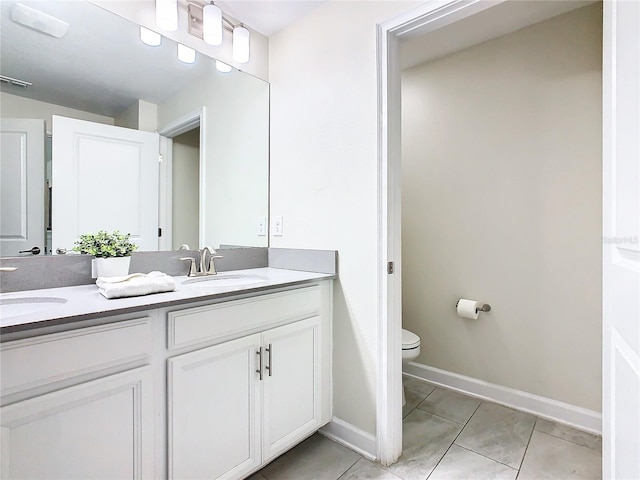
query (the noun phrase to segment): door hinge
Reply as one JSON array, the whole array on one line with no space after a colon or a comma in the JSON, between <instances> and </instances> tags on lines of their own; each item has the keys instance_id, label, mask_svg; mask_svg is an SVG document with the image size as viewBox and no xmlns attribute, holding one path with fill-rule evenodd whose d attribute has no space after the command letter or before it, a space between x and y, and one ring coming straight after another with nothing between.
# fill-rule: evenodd
<instances>
[{"instance_id":1,"label":"door hinge","mask_svg":"<svg viewBox=\"0 0 640 480\"><path fill-rule=\"evenodd\" d=\"M389 274L393 274L394 272L394 262L390 261L392 262L388 262L387 267L387 273Z\"/></svg>"},{"instance_id":2,"label":"door hinge","mask_svg":"<svg viewBox=\"0 0 640 480\"><path fill-rule=\"evenodd\" d=\"M162 229L160 228L158 228L158 237L161 237L162 235Z\"/></svg>"}]
</instances>

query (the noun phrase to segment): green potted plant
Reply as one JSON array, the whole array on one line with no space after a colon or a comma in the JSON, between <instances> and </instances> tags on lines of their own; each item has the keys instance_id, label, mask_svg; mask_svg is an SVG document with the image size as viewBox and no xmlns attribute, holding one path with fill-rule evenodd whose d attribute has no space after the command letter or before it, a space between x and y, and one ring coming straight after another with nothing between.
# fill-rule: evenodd
<instances>
[{"instance_id":1,"label":"green potted plant","mask_svg":"<svg viewBox=\"0 0 640 480\"><path fill-rule=\"evenodd\" d=\"M130 241L130 234L122 234L117 230L111 233L101 230L94 234L83 234L74 244L73 250L82 254L92 255L96 258L92 261L92 277L102 277L124 275L128 275L131 255L138 247L136 244Z\"/></svg>"}]
</instances>

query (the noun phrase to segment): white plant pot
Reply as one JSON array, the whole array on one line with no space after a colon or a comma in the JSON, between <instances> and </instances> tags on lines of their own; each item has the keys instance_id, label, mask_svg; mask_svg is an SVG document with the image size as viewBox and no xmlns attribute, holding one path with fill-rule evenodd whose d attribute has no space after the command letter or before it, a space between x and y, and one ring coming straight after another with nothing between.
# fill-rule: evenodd
<instances>
[{"instance_id":1,"label":"white plant pot","mask_svg":"<svg viewBox=\"0 0 640 480\"><path fill-rule=\"evenodd\" d=\"M92 260L92 278L103 277L121 276L128 275L131 257L127 256L124 257L96 258Z\"/></svg>"}]
</instances>

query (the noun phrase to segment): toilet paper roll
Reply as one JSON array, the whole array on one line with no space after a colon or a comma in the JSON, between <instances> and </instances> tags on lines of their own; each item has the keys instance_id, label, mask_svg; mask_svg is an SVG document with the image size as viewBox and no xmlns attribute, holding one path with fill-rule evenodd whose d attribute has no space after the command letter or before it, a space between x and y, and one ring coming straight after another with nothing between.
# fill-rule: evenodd
<instances>
[{"instance_id":1,"label":"toilet paper roll","mask_svg":"<svg viewBox=\"0 0 640 480\"><path fill-rule=\"evenodd\" d=\"M477 301L466 299L460 299L458 302L456 307L458 316L465 318L474 319L478 319L479 314L478 311L481 306Z\"/></svg>"}]
</instances>

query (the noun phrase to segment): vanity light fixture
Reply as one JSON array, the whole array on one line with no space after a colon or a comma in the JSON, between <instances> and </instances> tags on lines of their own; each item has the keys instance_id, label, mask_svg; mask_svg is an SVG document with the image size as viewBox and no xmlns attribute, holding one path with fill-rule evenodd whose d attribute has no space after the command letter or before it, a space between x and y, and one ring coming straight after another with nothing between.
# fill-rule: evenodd
<instances>
[{"instance_id":1,"label":"vanity light fixture","mask_svg":"<svg viewBox=\"0 0 640 480\"><path fill-rule=\"evenodd\" d=\"M161 35L151 30L141 26L140 29L140 37L141 41L147 45L152 46L159 46L161 43Z\"/></svg>"},{"instance_id":2,"label":"vanity light fixture","mask_svg":"<svg viewBox=\"0 0 640 480\"><path fill-rule=\"evenodd\" d=\"M232 33L232 43L233 61L240 63L248 63L250 56L250 31L242 24L234 24L229 18L225 17L221 9L211 2L203 4L191 1L187 5L189 21L188 30L190 34L202 39L207 43L213 45L221 45L223 40L223 31L226 30Z\"/></svg>"},{"instance_id":3,"label":"vanity light fixture","mask_svg":"<svg viewBox=\"0 0 640 480\"><path fill-rule=\"evenodd\" d=\"M218 60L216 60L216 68L219 72L224 73L228 73L232 71L232 67L229 65L225 63Z\"/></svg>"},{"instance_id":4,"label":"vanity light fixture","mask_svg":"<svg viewBox=\"0 0 640 480\"><path fill-rule=\"evenodd\" d=\"M156 24L162 29L168 31L175 31L178 27L178 0L155 0L156 12Z\"/></svg>"},{"instance_id":5,"label":"vanity light fixture","mask_svg":"<svg viewBox=\"0 0 640 480\"><path fill-rule=\"evenodd\" d=\"M250 59L250 31L242 23L236 24L224 16L222 10L211 1L199 3L195 1L188 1L187 6L188 20L188 33L202 39L206 44L217 46L222 44L224 29L232 33L232 52L233 60L238 63L247 63ZM169 31L176 30L178 25L178 8L182 6L182 0L156 0L156 22L161 29ZM186 58L193 58L189 63L195 61L195 53L184 54ZM180 55L180 46L179 49L179 58L183 61Z\"/></svg>"},{"instance_id":6,"label":"vanity light fixture","mask_svg":"<svg viewBox=\"0 0 640 480\"><path fill-rule=\"evenodd\" d=\"M195 50L182 44L178 43L178 59L184 63L190 64L195 62L196 54Z\"/></svg>"}]
</instances>

